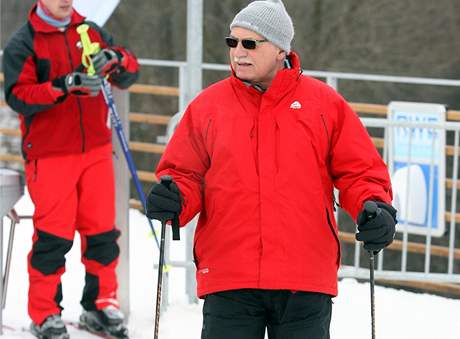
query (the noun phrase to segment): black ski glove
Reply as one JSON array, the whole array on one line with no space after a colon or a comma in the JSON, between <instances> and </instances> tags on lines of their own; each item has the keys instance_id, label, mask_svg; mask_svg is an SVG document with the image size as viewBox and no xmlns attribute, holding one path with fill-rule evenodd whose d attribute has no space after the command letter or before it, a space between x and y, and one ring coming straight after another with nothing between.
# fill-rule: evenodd
<instances>
[{"instance_id":1,"label":"black ski glove","mask_svg":"<svg viewBox=\"0 0 460 339\"><path fill-rule=\"evenodd\" d=\"M371 213L365 209L359 213L357 220L358 228L358 232L356 235L356 240L364 242L364 248L369 251L374 251L375 254L392 243L395 235L396 215L397 211L392 206L382 202L374 201L377 206L376 211Z\"/></svg>"},{"instance_id":2,"label":"black ski glove","mask_svg":"<svg viewBox=\"0 0 460 339\"><path fill-rule=\"evenodd\" d=\"M171 179L169 185L165 185L163 182L154 184L147 198L147 216L148 218L162 221L173 220L178 217L182 209L181 202L182 204L182 198L179 190L175 182Z\"/></svg>"},{"instance_id":3,"label":"black ski glove","mask_svg":"<svg viewBox=\"0 0 460 339\"><path fill-rule=\"evenodd\" d=\"M111 74L114 71L120 66L122 59L122 54L119 52L111 49L105 48L107 49L100 50L98 53L91 57L95 71L99 76L104 77Z\"/></svg>"},{"instance_id":4,"label":"black ski glove","mask_svg":"<svg viewBox=\"0 0 460 339\"><path fill-rule=\"evenodd\" d=\"M99 76L91 76L85 73L81 72L74 72L55 79L52 82L53 87L61 90L64 95L71 94L83 96L96 96L99 92L101 90L102 80Z\"/></svg>"}]
</instances>

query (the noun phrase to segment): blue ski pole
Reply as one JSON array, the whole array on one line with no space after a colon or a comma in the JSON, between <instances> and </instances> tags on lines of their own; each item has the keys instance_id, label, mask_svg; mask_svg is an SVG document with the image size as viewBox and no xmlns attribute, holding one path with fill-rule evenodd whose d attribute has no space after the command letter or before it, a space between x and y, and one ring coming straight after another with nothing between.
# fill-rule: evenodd
<instances>
[{"instance_id":1,"label":"blue ski pole","mask_svg":"<svg viewBox=\"0 0 460 339\"><path fill-rule=\"evenodd\" d=\"M115 129L129 169L141 202L145 215L147 210L146 201L137 172L125 135L123 131L121 122L120 117L117 111L110 85L108 81L104 79L103 84L103 91L104 97L111 111L111 119ZM159 242L155 232L152 220L147 217L150 227L155 239L158 248L160 248Z\"/></svg>"},{"instance_id":2,"label":"blue ski pole","mask_svg":"<svg viewBox=\"0 0 460 339\"><path fill-rule=\"evenodd\" d=\"M146 199L142 189L135 165L123 130L121 121L115 103L109 82L105 78L102 87L105 100L111 112L111 119L117 134L122 149L129 169L145 214L146 214ZM100 48L99 43L93 43L90 41L88 33L89 26L85 24L78 26L77 31L80 35L83 48L82 61L83 65L87 67L88 71L88 74L93 75L96 73L92 64L90 56L96 54ZM160 245L151 219L147 218L148 222L158 248L160 250Z\"/></svg>"}]
</instances>

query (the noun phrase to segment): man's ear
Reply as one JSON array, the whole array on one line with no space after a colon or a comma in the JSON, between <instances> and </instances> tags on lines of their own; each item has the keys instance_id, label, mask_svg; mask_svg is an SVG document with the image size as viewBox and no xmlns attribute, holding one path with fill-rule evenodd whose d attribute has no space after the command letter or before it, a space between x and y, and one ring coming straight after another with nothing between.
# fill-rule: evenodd
<instances>
[{"instance_id":1,"label":"man's ear","mask_svg":"<svg viewBox=\"0 0 460 339\"><path fill-rule=\"evenodd\" d=\"M279 50L277 57L278 60L284 60L286 57L286 52L283 50Z\"/></svg>"}]
</instances>

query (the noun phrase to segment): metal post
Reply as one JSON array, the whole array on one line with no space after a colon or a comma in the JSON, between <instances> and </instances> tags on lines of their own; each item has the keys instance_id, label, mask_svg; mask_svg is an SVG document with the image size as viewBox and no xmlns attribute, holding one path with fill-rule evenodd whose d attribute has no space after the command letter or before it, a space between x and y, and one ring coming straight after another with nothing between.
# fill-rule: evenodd
<instances>
[{"instance_id":1,"label":"metal post","mask_svg":"<svg viewBox=\"0 0 460 339\"><path fill-rule=\"evenodd\" d=\"M338 79L336 77L328 76L326 79L327 84L336 90L338 90Z\"/></svg>"},{"instance_id":2,"label":"metal post","mask_svg":"<svg viewBox=\"0 0 460 339\"><path fill-rule=\"evenodd\" d=\"M0 51L3 50L3 26L6 20L3 17L3 10L4 2L2 1L0 1ZM0 65L4 63L0 62ZM0 55L1 57L1 52ZM1 66L0 68L1 70Z\"/></svg>"},{"instance_id":3,"label":"metal post","mask_svg":"<svg viewBox=\"0 0 460 339\"><path fill-rule=\"evenodd\" d=\"M451 216L449 232L449 244L448 267L448 274L451 275L453 274L454 259L455 241L456 237L455 236L456 224L455 219L457 207L457 193L458 171L459 143L459 130L455 130L454 142L453 165L452 177L451 210L450 208Z\"/></svg>"},{"instance_id":4,"label":"metal post","mask_svg":"<svg viewBox=\"0 0 460 339\"><path fill-rule=\"evenodd\" d=\"M1 56L2 58L3 50L3 35L5 31L4 26L6 27L6 16L4 19L4 14L8 12L7 11L6 1L0 1L0 58ZM0 62L0 66L1 65L4 63ZM0 71L1 69L3 67L0 67Z\"/></svg>"},{"instance_id":5,"label":"metal post","mask_svg":"<svg viewBox=\"0 0 460 339\"><path fill-rule=\"evenodd\" d=\"M388 164L389 156L389 148L388 141L390 137L390 132L388 127L384 127L384 143L382 157L385 164ZM385 250L383 250L378 253L377 258L378 256L378 263L377 270L382 271L383 269L384 256ZM393 173L393 169L389 169L389 173ZM388 119L388 113L387 111L387 115L386 119Z\"/></svg>"},{"instance_id":6,"label":"metal post","mask_svg":"<svg viewBox=\"0 0 460 339\"><path fill-rule=\"evenodd\" d=\"M203 0L188 0L187 5L187 51L188 83L187 95L186 100L188 104L202 89L202 76L203 42Z\"/></svg>"},{"instance_id":7,"label":"metal post","mask_svg":"<svg viewBox=\"0 0 460 339\"><path fill-rule=\"evenodd\" d=\"M129 289L130 291L129 270L129 209L130 187L130 174L124 158L122 149L114 132L113 137L114 163L115 181L116 198L115 198L116 216L115 226L121 231L121 236L118 242L120 249L120 253L119 264L117 269L118 281L118 295L121 309L128 320L130 310ZM113 94L127 140L129 140L129 92L123 91L113 88Z\"/></svg>"},{"instance_id":8,"label":"metal post","mask_svg":"<svg viewBox=\"0 0 460 339\"><path fill-rule=\"evenodd\" d=\"M403 243L401 261L402 261L401 266L401 271L405 273L407 270L407 263L408 241L408 234L409 212L409 207L410 201L409 197L411 185L407 185L406 190L406 200L405 204L406 208L404 217L403 230ZM408 168L406 180L409 183L412 162L412 150L413 128L409 128L409 138L408 155L407 168Z\"/></svg>"},{"instance_id":9,"label":"metal post","mask_svg":"<svg viewBox=\"0 0 460 339\"><path fill-rule=\"evenodd\" d=\"M1 299L0 300L3 300L3 215L0 215L0 295ZM4 309L0 308L0 335L3 335L3 310Z\"/></svg>"},{"instance_id":10,"label":"metal post","mask_svg":"<svg viewBox=\"0 0 460 339\"><path fill-rule=\"evenodd\" d=\"M179 107L180 112L183 112L188 104L202 89L202 75L203 53L203 0L187 0L187 64L186 69L180 66L179 77L180 94ZM194 219L186 228L186 263L185 267L186 271L186 292L189 298L189 303L197 303L196 292L195 269L194 265L187 265L187 263L193 262L193 238L196 222ZM166 241L169 242L171 238L167 237ZM168 283L166 282L165 286L168 290Z\"/></svg>"},{"instance_id":11,"label":"metal post","mask_svg":"<svg viewBox=\"0 0 460 339\"><path fill-rule=\"evenodd\" d=\"M4 251L3 244L3 217L7 215L11 210L16 202L19 200L23 193L23 183L18 172L7 169L0 168L0 299L2 302L6 292L4 289L3 262L3 255ZM3 307L0 307L0 335L3 335Z\"/></svg>"},{"instance_id":12,"label":"metal post","mask_svg":"<svg viewBox=\"0 0 460 339\"><path fill-rule=\"evenodd\" d=\"M188 94L187 96L188 88L188 80L187 82L188 71L187 66L184 65L179 67L179 112L183 113L185 110L188 103Z\"/></svg>"},{"instance_id":13,"label":"metal post","mask_svg":"<svg viewBox=\"0 0 460 339\"><path fill-rule=\"evenodd\" d=\"M5 308L7 292L11 267L12 253L13 249L15 229L16 225L20 220L15 210L13 208L8 215L11 221L7 250L6 255L5 272L3 278L3 285L1 303L1 309Z\"/></svg>"},{"instance_id":14,"label":"metal post","mask_svg":"<svg viewBox=\"0 0 460 339\"><path fill-rule=\"evenodd\" d=\"M425 245L425 273L428 274L430 270L431 256L432 226L433 228L432 221L433 212L434 178L434 173L435 159L436 155L435 150L436 141L438 133L438 130L433 128L432 130L434 135L432 139L431 152L431 157L429 175L429 184L428 191L429 189L428 200L428 218L427 233Z\"/></svg>"}]
</instances>

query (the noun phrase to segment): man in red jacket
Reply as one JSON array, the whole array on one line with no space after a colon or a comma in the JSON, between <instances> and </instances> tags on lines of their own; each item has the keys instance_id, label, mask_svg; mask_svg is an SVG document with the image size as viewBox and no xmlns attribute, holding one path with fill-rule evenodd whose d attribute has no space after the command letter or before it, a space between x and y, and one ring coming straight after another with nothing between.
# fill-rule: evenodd
<instances>
[{"instance_id":1,"label":"man in red jacket","mask_svg":"<svg viewBox=\"0 0 460 339\"><path fill-rule=\"evenodd\" d=\"M323 82L302 75L299 57L290 49L294 31L292 22L281 1L254 1L236 15L230 26L230 35L226 38L232 70L232 76L209 87L190 103L157 168L157 176L170 175L175 181L169 185L155 184L148 198L148 216L160 220L179 218L180 225L185 225L200 211L194 244L195 261L197 268L198 296L204 298L202 339L263 339L266 328L270 339L293 338L328 339L331 314L331 298L337 295L337 273L340 263L340 247L334 213L333 186L340 190L340 204L359 224L358 240L363 240L365 249L377 252L391 243L395 232L396 212L391 206L392 194L388 171L358 117L340 95ZM376 215L366 215L362 208L366 201L375 201L380 209Z\"/></svg>"},{"instance_id":2,"label":"man in red jacket","mask_svg":"<svg viewBox=\"0 0 460 339\"><path fill-rule=\"evenodd\" d=\"M6 101L20 116L22 135L22 146L28 190L35 207L33 219L34 223L33 247L29 255L28 269L30 282L28 310L32 321L31 330L38 338L69 338L65 326L60 317L61 311L62 289L60 279L65 270L65 255L72 247L75 231L80 232L82 261L86 269L85 286L81 302L84 311L80 319L82 326L97 332L108 332L114 337L127 339L127 333L117 299L117 279L115 270L118 262L119 248L116 241L120 234L114 224L114 175L113 170L110 119L107 105L101 92L102 78L107 76L111 83L121 88L128 88L138 77L138 64L134 55L126 49L113 45L111 36L95 24L90 22L89 37L101 44L101 51L92 57L97 76L86 75L82 62L82 46L76 28L86 20L72 8L73 0L39 0L31 9L28 21L10 39L4 51L5 93Z\"/></svg>"}]
</instances>

